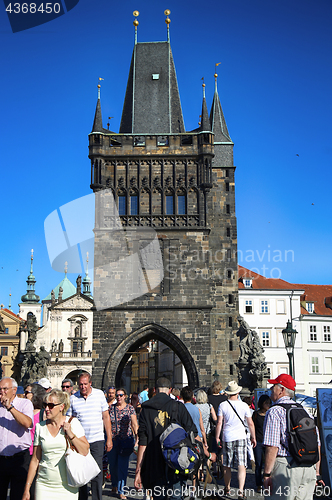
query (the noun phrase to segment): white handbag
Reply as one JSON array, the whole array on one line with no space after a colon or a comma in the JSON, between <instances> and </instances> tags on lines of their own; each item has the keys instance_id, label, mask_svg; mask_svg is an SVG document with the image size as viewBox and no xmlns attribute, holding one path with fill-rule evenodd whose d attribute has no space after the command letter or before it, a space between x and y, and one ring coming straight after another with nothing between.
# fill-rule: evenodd
<instances>
[{"instance_id":1,"label":"white handbag","mask_svg":"<svg viewBox=\"0 0 332 500\"><path fill-rule=\"evenodd\" d=\"M80 487L86 484L98 475L102 471L89 451L86 456L79 454L76 450L74 446L69 440L66 435L67 449L65 453L65 458L66 464L68 485L72 487Z\"/></svg>"}]
</instances>

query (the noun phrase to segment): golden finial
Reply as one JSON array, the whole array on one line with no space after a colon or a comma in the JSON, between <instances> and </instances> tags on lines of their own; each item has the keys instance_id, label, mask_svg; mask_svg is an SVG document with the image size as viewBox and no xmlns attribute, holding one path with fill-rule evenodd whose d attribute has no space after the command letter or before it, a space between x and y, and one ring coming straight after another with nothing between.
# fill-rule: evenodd
<instances>
[{"instance_id":1,"label":"golden finial","mask_svg":"<svg viewBox=\"0 0 332 500\"><path fill-rule=\"evenodd\" d=\"M168 16L172 13L171 12L169 9L167 9L164 11L164 15L166 16L165 22L167 26L167 39L168 43L170 41L169 34L169 26L171 22L171 21Z\"/></svg>"},{"instance_id":2,"label":"golden finial","mask_svg":"<svg viewBox=\"0 0 332 500\"><path fill-rule=\"evenodd\" d=\"M139 11L135 10L134 12L133 10L133 16L134 14L135 20L134 19L133 24L135 27L135 44L137 44L137 27L139 24L138 20L136 19L139 15Z\"/></svg>"},{"instance_id":3,"label":"golden finial","mask_svg":"<svg viewBox=\"0 0 332 500\"><path fill-rule=\"evenodd\" d=\"M222 63L218 62L220 63L216 63L215 66L215 72L214 76L215 80L215 88L217 88L217 78L218 76L217 71L217 67Z\"/></svg>"},{"instance_id":4,"label":"golden finial","mask_svg":"<svg viewBox=\"0 0 332 500\"><path fill-rule=\"evenodd\" d=\"M68 263L66 260L65 265L64 271L65 273L65 277L67 275L68 269Z\"/></svg>"}]
</instances>

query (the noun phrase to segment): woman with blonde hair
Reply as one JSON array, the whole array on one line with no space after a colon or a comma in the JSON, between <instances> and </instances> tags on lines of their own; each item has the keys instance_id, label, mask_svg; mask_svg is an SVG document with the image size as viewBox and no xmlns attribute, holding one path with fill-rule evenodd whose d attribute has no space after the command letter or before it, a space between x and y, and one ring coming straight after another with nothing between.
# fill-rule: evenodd
<instances>
[{"instance_id":1,"label":"woman with blonde hair","mask_svg":"<svg viewBox=\"0 0 332 500\"><path fill-rule=\"evenodd\" d=\"M211 420L216 426L217 420L217 416L212 404L208 402L208 396L204 390L198 390L196 397L196 406L201 412L205 432L209 448L211 447Z\"/></svg>"},{"instance_id":2,"label":"woman with blonde hair","mask_svg":"<svg viewBox=\"0 0 332 500\"><path fill-rule=\"evenodd\" d=\"M66 413L70 405L70 401L68 393L54 389L45 396L43 406L45 408L46 420L36 424L33 453L30 464L25 489L22 500L29 500L31 484L38 470L35 493L35 500L74 500L78 498L78 489L68 486L65 458L64 456L67 448L66 441L66 436L80 454L87 455L89 450L89 444L85 437L83 428L77 418L73 418L69 424Z\"/></svg>"}]
</instances>

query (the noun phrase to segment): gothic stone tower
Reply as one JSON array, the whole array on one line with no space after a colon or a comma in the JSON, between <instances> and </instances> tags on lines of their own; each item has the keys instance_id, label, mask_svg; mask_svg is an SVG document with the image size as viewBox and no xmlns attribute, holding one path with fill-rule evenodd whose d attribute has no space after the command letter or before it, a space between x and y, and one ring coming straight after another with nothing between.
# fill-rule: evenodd
<instances>
[{"instance_id":1,"label":"gothic stone tower","mask_svg":"<svg viewBox=\"0 0 332 500\"><path fill-rule=\"evenodd\" d=\"M96 201L94 298L98 300L108 288L109 273L104 269L116 245L139 251L144 242L138 229L152 228L157 236L160 248L160 257L156 260L162 267L162 283L148 287L141 296L107 307L107 302L94 313L93 342L93 377L95 386L105 387L110 383L120 384L122 370L133 351L148 340L157 339L172 348L180 358L187 372L189 384L193 387L212 384L215 369L222 384L237 376L235 364L238 358L237 323L237 269L236 254L237 244L234 183L233 144L229 136L215 82L215 92L209 117L203 88L201 124L197 130L185 131L174 63L169 41L165 42L135 43L129 74L119 134L103 128L99 92L92 132L89 135L89 157L91 161L91 187L96 195L110 191L117 208L121 227L114 231L107 216L100 203ZM144 277L160 272L148 256L140 261ZM117 268L119 288L130 286ZM130 243L121 243L120 230L130 236ZM108 292L116 297L114 288Z\"/></svg>"}]
</instances>

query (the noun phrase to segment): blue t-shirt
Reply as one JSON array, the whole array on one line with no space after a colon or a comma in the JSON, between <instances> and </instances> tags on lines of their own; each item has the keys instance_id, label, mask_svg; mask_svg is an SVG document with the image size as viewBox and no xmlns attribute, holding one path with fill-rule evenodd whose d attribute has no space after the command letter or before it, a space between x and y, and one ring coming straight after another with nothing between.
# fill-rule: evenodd
<instances>
[{"instance_id":1,"label":"blue t-shirt","mask_svg":"<svg viewBox=\"0 0 332 500\"><path fill-rule=\"evenodd\" d=\"M148 391L147 390L143 390L139 395L141 399L141 401L142 403L148 400L149 399L148 395Z\"/></svg>"},{"instance_id":2,"label":"blue t-shirt","mask_svg":"<svg viewBox=\"0 0 332 500\"><path fill-rule=\"evenodd\" d=\"M194 405L191 403L185 403L185 406L188 411L190 414L194 423L196 426L198 434L201 438L203 437L201 432L200 425L200 412L198 408Z\"/></svg>"}]
</instances>

